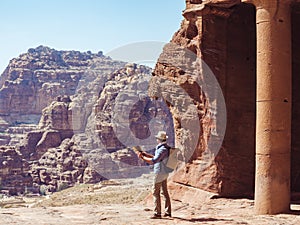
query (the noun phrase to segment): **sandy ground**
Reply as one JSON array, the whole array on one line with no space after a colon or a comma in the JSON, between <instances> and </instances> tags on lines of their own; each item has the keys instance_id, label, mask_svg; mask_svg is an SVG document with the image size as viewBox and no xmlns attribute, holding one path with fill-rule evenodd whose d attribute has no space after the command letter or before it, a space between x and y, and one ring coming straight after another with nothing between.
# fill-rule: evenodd
<instances>
[{"instance_id":1,"label":"sandy ground","mask_svg":"<svg viewBox=\"0 0 300 225\"><path fill-rule=\"evenodd\" d=\"M87 185L69 189L55 194L49 198L25 199L23 204L8 204L0 208L0 224L17 224L50 225L55 224L59 225L80 224L111 224L115 225L124 224L183 224L226 224L235 225L239 224L272 225L300 224L300 204L291 204L292 211L288 214L282 214L270 216L259 216L253 214L254 200L243 199L207 198L197 206L173 200L172 202L173 210L173 217L154 220L148 219L152 214L152 204L141 201L151 191L151 181L148 176L141 179L131 180L120 180L108 183L100 184L95 186ZM195 202L195 199L190 200Z\"/></svg>"}]
</instances>

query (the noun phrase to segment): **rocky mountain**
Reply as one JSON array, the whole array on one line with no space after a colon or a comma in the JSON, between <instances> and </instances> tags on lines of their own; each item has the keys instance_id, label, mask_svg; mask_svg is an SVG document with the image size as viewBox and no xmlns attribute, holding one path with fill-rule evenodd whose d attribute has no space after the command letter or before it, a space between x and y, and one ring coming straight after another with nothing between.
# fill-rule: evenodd
<instances>
[{"instance_id":1,"label":"rocky mountain","mask_svg":"<svg viewBox=\"0 0 300 225\"><path fill-rule=\"evenodd\" d=\"M0 97L1 139L0 164L1 184L2 190L7 190L12 194L30 192L50 193L78 183L94 183L103 179L116 178L136 177L149 172L149 168L141 163L130 148L135 145L143 145L144 150L151 150L155 144L152 135L161 129L168 130L171 135L170 141L173 142L172 131L173 126L170 113L164 102L151 99L147 96L148 83L152 69L145 66L116 61L99 53L95 54L89 52L83 53L75 51L59 51L46 47L40 46L12 60L1 77ZM17 179L12 179L12 174L17 175Z\"/></svg>"},{"instance_id":2,"label":"rocky mountain","mask_svg":"<svg viewBox=\"0 0 300 225\"><path fill-rule=\"evenodd\" d=\"M94 60L100 59L110 64L112 60L103 56L101 52L97 54L92 54L91 52L83 53L75 51L58 51L48 47L40 46L34 49L29 49L27 53L22 54L17 58L12 59L1 77L0 83L1 87L0 97L1 101L1 115L6 116L12 114L24 114L22 115L36 114L40 115L42 110L59 95L72 95L75 93L78 83Z\"/></svg>"},{"instance_id":3,"label":"rocky mountain","mask_svg":"<svg viewBox=\"0 0 300 225\"><path fill-rule=\"evenodd\" d=\"M14 145L20 138L14 139L14 136L20 136L24 130L28 131L33 127L27 124L37 124L42 114L42 110L46 107L59 96L72 96L77 92L78 85L81 80L88 82L95 79L99 73L105 79L107 75L116 69L125 65L125 63L116 61L104 56L101 51L96 54L89 52L82 53L77 51L59 51L44 46L40 46L36 48L29 49L27 53L22 54L18 57L11 60L8 66L0 78L0 115L1 133L0 144L7 144ZM9 126L9 130L4 131Z\"/></svg>"}]
</instances>

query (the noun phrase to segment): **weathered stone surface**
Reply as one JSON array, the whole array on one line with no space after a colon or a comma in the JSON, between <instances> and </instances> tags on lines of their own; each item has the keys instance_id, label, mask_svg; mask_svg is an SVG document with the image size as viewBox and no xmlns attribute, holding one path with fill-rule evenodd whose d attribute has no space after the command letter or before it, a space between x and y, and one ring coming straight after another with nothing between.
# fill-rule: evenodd
<instances>
[{"instance_id":1,"label":"weathered stone surface","mask_svg":"<svg viewBox=\"0 0 300 225\"><path fill-rule=\"evenodd\" d=\"M17 58L11 60L9 65L1 76L1 83L2 85L0 93L1 105L1 114L19 113L22 114L40 114L43 109L59 95L64 94L73 94L78 82L85 71L81 69L83 65L88 66L90 60L91 60L96 56L77 52L58 51L40 45L37 49L29 49L27 53L21 55Z\"/></svg>"},{"instance_id":2,"label":"weathered stone surface","mask_svg":"<svg viewBox=\"0 0 300 225\"><path fill-rule=\"evenodd\" d=\"M43 135L44 131L40 130L34 130L36 131L29 132L26 136L26 137L23 141L23 142L20 147L20 151L22 155L26 158L28 158L32 157L35 153L36 147L39 142L41 139Z\"/></svg>"},{"instance_id":3,"label":"weathered stone surface","mask_svg":"<svg viewBox=\"0 0 300 225\"><path fill-rule=\"evenodd\" d=\"M250 5L240 4L236 1L212 1L192 2L188 1L187 9L184 13L185 17L182 23L181 28L173 37L171 43L166 46L158 61L154 73L153 84L149 91L155 96L166 98L162 96L156 96L160 86L164 90L164 85L155 85L155 80L167 80L185 91L192 102L183 107L187 112L190 104L196 106L194 113L181 113L178 106L170 106L174 122L176 138L175 144L184 151L190 148L193 154L189 153L189 158L185 156L186 165L179 170L172 179L175 182L217 193L226 196L253 195L254 185L255 119L255 44L255 12L254 7ZM227 115L223 122L216 120L223 112L219 96L206 92L213 84L207 77L208 70L206 64L210 67L212 73L216 78L225 98L227 110ZM191 132L188 126L183 129L183 125L193 119L199 121L199 133ZM176 94L173 98L178 102L183 102L184 95ZM226 118L228 123L225 137L221 135L226 126ZM191 141L196 141L195 148L191 148ZM216 93L218 87L214 86ZM237 110L241 108L243 112Z\"/></svg>"},{"instance_id":4,"label":"weathered stone surface","mask_svg":"<svg viewBox=\"0 0 300 225\"><path fill-rule=\"evenodd\" d=\"M44 109L43 110L42 116L39 124L39 128L42 129L50 129L66 131L67 130L72 130L72 113L70 109L69 108L69 104L71 101L69 97L68 96L62 97L59 96L57 100L58 101L53 101L49 106Z\"/></svg>"},{"instance_id":5,"label":"weathered stone surface","mask_svg":"<svg viewBox=\"0 0 300 225\"><path fill-rule=\"evenodd\" d=\"M69 139L65 139L58 147L54 148L47 148L47 150L36 163L33 164L30 172L32 175L34 183L38 186L43 189L46 193L53 192L60 190L67 187L72 186L77 183L95 183L105 178L99 175L96 171L88 166L86 161L81 152L73 141Z\"/></svg>"},{"instance_id":6,"label":"weathered stone surface","mask_svg":"<svg viewBox=\"0 0 300 225\"><path fill-rule=\"evenodd\" d=\"M300 181L299 177L300 169L299 161L300 155L300 139L298 138L300 131L300 120L296 118L300 118L300 96L298 91L300 87L300 77L296 75L300 73L300 59L299 55L300 45L300 33L298 29L295 28L299 26L300 20L300 5L296 3L292 9L292 44L293 48L292 55L293 64L292 87L292 94L293 92L292 99L292 144L291 153L292 151L291 163L292 167L291 172L291 178L292 176L291 185L292 191L299 192L300 188Z\"/></svg>"},{"instance_id":7,"label":"weathered stone surface","mask_svg":"<svg viewBox=\"0 0 300 225\"><path fill-rule=\"evenodd\" d=\"M20 157L28 163L28 170L33 181L31 187L43 194L59 190L64 187L71 186L77 183L94 183L102 179L135 177L149 172L149 168L142 165L135 154L128 147L135 145L143 145L145 150L151 150L155 145L154 135L160 130L167 130L170 137L170 144L174 141L173 127L171 116L164 102L151 99L147 96L148 83L152 70L145 66L116 62L107 57L84 53L57 51L44 47L39 47L35 49L30 49L29 52L13 60L3 75L2 80L12 82L17 89L15 91L21 96L19 87L22 83L14 83L14 79L20 79L25 77L41 84L41 88L38 93L52 96L47 105L38 115L38 108L31 110L23 109L22 114L9 108L16 106L12 105L2 108L5 112L3 118L3 132L8 137L13 137L13 142L17 145L16 150L20 152ZM58 88L68 87L72 71L68 75L68 69L76 67L82 74L76 78L76 91L71 84L68 91L61 92ZM21 68L19 73L14 72L10 73L15 64ZM32 58L37 58L40 63L33 62L33 64L26 61ZM11 89L4 84L2 89L4 93ZM6 136L2 135L3 143L7 144ZM65 75L60 71L60 67L65 67ZM20 107L29 100L25 98ZM54 66L51 70L46 65ZM50 63L54 58L56 63ZM89 66L88 71L83 70Z\"/></svg>"},{"instance_id":8,"label":"weathered stone surface","mask_svg":"<svg viewBox=\"0 0 300 225\"><path fill-rule=\"evenodd\" d=\"M46 130L43 134L43 135L37 144L35 154L37 154L37 158L38 158L50 148L56 147L59 146L62 140L62 138L60 132L55 130Z\"/></svg>"},{"instance_id":9,"label":"weathered stone surface","mask_svg":"<svg viewBox=\"0 0 300 225\"><path fill-rule=\"evenodd\" d=\"M199 141L193 156L189 162L178 171L172 179L173 182L210 191L226 196L252 196L254 191L255 156L256 104L256 39L255 6L248 4L240 3L240 1L228 1L224 0L206 1L188 0L186 9L183 13L184 18L180 30L175 33L171 42L177 45L167 44L156 66L150 89L150 93L154 96L165 98L161 93L165 86L160 80L168 80L181 87L187 92L197 106L198 111L195 117L199 119L201 133L193 136L180 127L187 114L179 113L170 106L175 126L176 144L184 149L188 149L188 142L195 138ZM299 33L296 28L299 22L299 3L292 6L292 49L293 70L292 81L293 85L292 92L292 168L291 187L293 191L299 190L299 181L298 177L299 171L299 142L296 137L299 132L299 109L299 91L299 78L298 74L299 68ZM227 113L227 123L226 134L221 147L217 150L209 146L209 142L218 132L218 124L214 124L214 117L219 115L221 109L210 110L211 104L210 99L204 91L205 84L212 85L204 80L203 65L197 68L196 56L201 59L209 66L219 83L226 101ZM273 93L277 95L290 86L285 84L281 89L279 84L276 88L270 90L267 86L259 89L259 93ZM271 8L272 13L281 15L289 1ZM272 70L277 66L281 67L277 71L283 70L282 63L278 57L268 57L281 62L272 67L263 60L259 62ZM187 82L196 70L203 72L198 74L201 86L191 82ZM267 37L276 39L288 32L281 32L281 34L267 35L260 34L258 38L263 41ZM280 19L273 21L285 30L290 26L282 24L290 19ZM270 1L243 1L248 2L275 4ZM282 143L287 143L290 135L285 135ZM266 116L262 116L261 124L265 124ZM279 76L275 82L285 79L285 77ZM272 124L284 127L276 120ZM177 94L178 101L183 101L182 96ZM267 84L264 75L261 84ZM270 46L271 41L267 41L265 46ZM280 112L288 108L281 106ZM268 144L263 147L275 147ZM188 49L193 56L188 55ZM277 118L278 113L271 118ZM276 148L281 151L286 148ZM261 25L268 26L268 22ZM271 50L267 54L273 54ZM281 74L290 72L287 70ZM277 133L282 129L276 129ZM259 49L260 53L265 50ZM267 56L262 53L261 57ZM290 101L286 98L285 103ZM285 164L289 163L287 158ZM283 116L289 113L282 113ZM279 179L281 184L283 179ZM270 157L267 153L266 158ZM265 10L268 15L269 11ZM269 169L268 165L264 166Z\"/></svg>"},{"instance_id":10,"label":"weathered stone surface","mask_svg":"<svg viewBox=\"0 0 300 225\"><path fill-rule=\"evenodd\" d=\"M18 139L25 137L21 134L38 128L29 126L30 124L37 125L42 114L42 110L48 106L60 96L70 96L75 95L79 91L82 79L88 82L93 81L100 75L106 79L106 76L116 69L121 67L125 64L104 56L101 52L94 54L89 51L84 53L77 51L59 51L44 46L40 46L32 49L16 58L12 59L4 72L0 78L0 122L2 124L0 133L9 133L11 138L10 143L8 138L1 140L2 144L7 144L14 145L18 143ZM61 124L63 121L67 123L72 121L56 118L56 124L52 124L58 129L65 129L65 126L69 126L72 124ZM45 127L49 121L44 118L40 127ZM68 99L63 99L59 104L64 104L68 103ZM68 113L61 114L58 111L57 115L68 116ZM61 110L58 105L54 110ZM24 127L24 132L21 131Z\"/></svg>"},{"instance_id":11,"label":"weathered stone surface","mask_svg":"<svg viewBox=\"0 0 300 225\"><path fill-rule=\"evenodd\" d=\"M27 191L34 191L33 189L29 190L32 186L32 179L28 172L28 164L23 159L20 153L11 147L0 147L0 190L6 190L12 195L23 194Z\"/></svg>"},{"instance_id":12,"label":"weathered stone surface","mask_svg":"<svg viewBox=\"0 0 300 225\"><path fill-rule=\"evenodd\" d=\"M10 141L11 139L10 135L6 134L1 134L0 132L0 145L7 145Z\"/></svg>"},{"instance_id":13,"label":"weathered stone surface","mask_svg":"<svg viewBox=\"0 0 300 225\"><path fill-rule=\"evenodd\" d=\"M96 132L107 150L111 152L126 147L130 147L136 145L151 146L152 149L155 142L154 135L160 130L165 130L169 133L171 144L173 136L171 115L165 104L161 101L151 100L147 95L148 82L150 77L151 70L143 66L133 65L129 64L124 68L116 71L105 85L94 107L96 109L92 114L90 119L95 119Z\"/></svg>"}]
</instances>

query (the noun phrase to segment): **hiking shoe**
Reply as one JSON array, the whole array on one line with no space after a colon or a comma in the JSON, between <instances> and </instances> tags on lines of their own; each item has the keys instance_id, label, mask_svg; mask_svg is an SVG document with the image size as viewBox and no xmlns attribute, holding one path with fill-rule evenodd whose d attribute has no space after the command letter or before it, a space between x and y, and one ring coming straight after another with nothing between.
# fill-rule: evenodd
<instances>
[{"instance_id":1,"label":"hiking shoe","mask_svg":"<svg viewBox=\"0 0 300 225\"><path fill-rule=\"evenodd\" d=\"M149 218L151 219L161 219L161 215L159 214L154 214L154 215Z\"/></svg>"},{"instance_id":2,"label":"hiking shoe","mask_svg":"<svg viewBox=\"0 0 300 225\"><path fill-rule=\"evenodd\" d=\"M170 213L166 213L162 216L167 217L172 217Z\"/></svg>"}]
</instances>

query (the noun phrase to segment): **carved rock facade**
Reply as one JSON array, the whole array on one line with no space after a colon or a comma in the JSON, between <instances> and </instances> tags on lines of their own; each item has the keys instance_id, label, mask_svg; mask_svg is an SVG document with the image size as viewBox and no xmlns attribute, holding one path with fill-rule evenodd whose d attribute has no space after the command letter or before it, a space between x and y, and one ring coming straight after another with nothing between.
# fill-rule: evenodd
<instances>
[{"instance_id":1,"label":"carved rock facade","mask_svg":"<svg viewBox=\"0 0 300 225\"><path fill-rule=\"evenodd\" d=\"M253 196L254 188L255 162L256 104L256 14L255 5L232 0L200 1L188 0L186 9L183 13L184 18L180 30L176 32L170 44L166 46L156 66L150 91L151 95L160 97L158 89L164 85L157 85L157 80L166 79L187 92L197 109L196 117L199 121L200 133L188 133L188 129L182 129L183 122L189 115L176 112L176 105L170 105L175 127L176 144L184 150L189 148L188 141L195 139L199 141L192 157L186 159L186 164L174 175L173 180L176 184L195 187L217 193L223 196ZM297 72L299 68L298 39L299 33L296 28L299 24L299 4L291 4L292 26L292 56L293 66L292 117L292 164L291 189L295 191L299 190L299 167L296 162L299 158L299 151L300 147L296 137L299 132L299 95L297 91L299 87ZM223 139L219 131L218 123L213 122L220 113L220 109L218 103L214 106L211 98L203 88L205 68L206 63L217 79L224 96L227 112L227 127L221 147L216 149L214 145L209 145L209 140L218 140L217 136ZM200 84L196 82L195 73L200 79ZM177 95L178 101L183 100L181 96ZM199 62L199 58L205 62Z\"/></svg>"}]
</instances>

